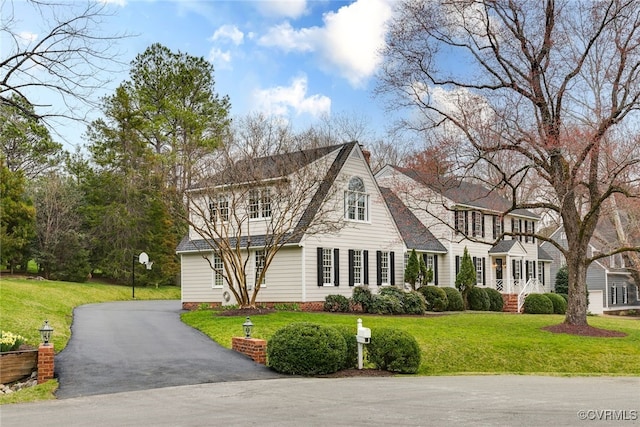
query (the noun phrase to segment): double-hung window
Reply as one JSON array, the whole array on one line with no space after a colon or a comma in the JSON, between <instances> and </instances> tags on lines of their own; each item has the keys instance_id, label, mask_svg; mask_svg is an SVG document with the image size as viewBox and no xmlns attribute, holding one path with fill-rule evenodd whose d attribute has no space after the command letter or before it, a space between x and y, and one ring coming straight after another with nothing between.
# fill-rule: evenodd
<instances>
[{"instance_id":1,"label":"double-hung window","mask_svg":"<svg viewBox=\"0 0 640 427\"><path fill-rule=\"evenodd\" d=\"M383 250L380 254L380 263L379 267L380 271L380 278L381 284L390 284L390 277L389 272L390 268L389 259L389 252Z\"/></svg>"},{"instance_id":2,"label":"double-hung window","mask_svg":"<svg viewBox=\"0 0 640 427\"><path fill-rule=\"evenodd\" d=\"M322 248L322 285L329 286L333 285L332 279L333 277L333 250L330 248Z\"/></svg>"},{"instance_id":3,"label":"double-hung window","mask_svg":"<svg viewBox=\"0 0 640 427\"><path fill-rule=\"evenodd\" d=\"M345 215L346 219L354 221L369 221L369 216L368 210L369 206L369 197L366 191L363 180L359 177L353 177L349 182L347 191L345 197L346 210Z\"/></svg>"},{"instance_id":4,"label":"double-hung window","mask_svg":"<svg viewBox=\"0 0 640 427\"><path fill-rule=\"evenodd\" d=\"M261 279L260 278L264 270L265 266L265 250L257 250L255 253L255 283L258 284L258 283L263 287L266 283L266 275L263 275Z\"/></svg>"},{"instance_id":5,"label":"double-hung window","mask_svg":"<svg viewBox=\"0 0 640 427\"><path fill-rule=\"evenodd\" d=\"M227 196L223 195L219 195L210 199L209 203L209 207L210 221L214 222L223 221L229 221L229 200Z\"/></svg>"},{"instance_id":6,"label":"double-hung window","mask_svg":"<svg viewBox=\"0 0 640 427\"><path fill-rule=\"evenodd\" d=\"M267 218L271 217L272 213L272 207L271 194L270 189L267 188L263 189L254 189L249 192L249 217L252 219L263 218Z\"/></svg>"},{"instance_id":7,"label":"double-hung window","mask_svg":"<svg viewBox=\"0 0 640 427\"><path fill-rule=\"evenodd\" d=\"M363 254L362 250L353 250L353 285L361 285L363 282L362 277L363 279Z\"/></svg>"},{"instance_id":8,"label":"double-hung window","mask_svg":"<svg viewBox=\"0 0 640 427\"><path fill-rule=\"evenodd\" d=\"M213 288L219 288L223 287L224 281L224 267L222 259L218 254L214 254L212 263L213 267Z\"/></svg>"}]
</instances>

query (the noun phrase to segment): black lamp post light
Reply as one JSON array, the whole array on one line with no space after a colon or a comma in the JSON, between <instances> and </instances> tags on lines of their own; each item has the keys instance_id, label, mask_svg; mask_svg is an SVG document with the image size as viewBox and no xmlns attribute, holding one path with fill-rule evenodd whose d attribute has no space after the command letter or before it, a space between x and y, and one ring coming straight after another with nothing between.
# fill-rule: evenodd
<instances>
[{"instance_id":1,"label":"black lamp post light","mask_svg":"<svg viewBox=\"0 0 640 427\"><path fill-rule=\"evenodd\" d=\"M250 339L251 337L251 333L254 325L253 324L250 320L249 315L248 317L247 315L246 320L243 324L243 328L245 335L245 339Z\"/></svg>"},{"instance_id":2,"label":"black lamp post light","mask_svg":"<svg viewBox=\"0 0 640 427\"><path fill-rule=\"evenodd\" d=\"M42 326L39 330L40 336L41 336L41 340L44 345L49 345L51 338L52 334L54 330L48 323L48 320L45 320Z\"/></svg>"}]
</instances>

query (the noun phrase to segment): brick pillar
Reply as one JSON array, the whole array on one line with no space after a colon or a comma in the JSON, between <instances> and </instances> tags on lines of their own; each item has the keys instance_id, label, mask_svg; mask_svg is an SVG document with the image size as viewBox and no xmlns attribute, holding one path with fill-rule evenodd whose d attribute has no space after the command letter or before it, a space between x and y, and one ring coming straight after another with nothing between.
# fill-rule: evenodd
<instances>
[{"instance_id":1,"label":"brick pillar","mask_svg":"<svg viewBox=\"0 0 640 427\"><path fill-rule=\"evenodd\" d=\"M38 349L37 368L37 383L40 384L54 378L54 348L53 344L40 344Z\"/></svg>"},{"instance_id":2,"label":"brick pillar","mask_svg":"<svg viewBox=\"0 0 640 427\"><path fill-rule=\"evenodd\" d=\"M267 343L265 340L259 339L239 337L232 337L232 349L248 356L257 363L266 365L266 353Z\"/></svg>"}]
</instances>

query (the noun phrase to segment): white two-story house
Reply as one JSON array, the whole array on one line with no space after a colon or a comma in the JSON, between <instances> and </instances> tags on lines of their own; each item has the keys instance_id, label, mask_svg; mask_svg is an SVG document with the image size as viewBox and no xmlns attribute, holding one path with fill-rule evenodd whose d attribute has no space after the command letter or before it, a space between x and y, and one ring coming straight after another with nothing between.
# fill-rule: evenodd
<instances>
[{"instance_id":1,"label":"white two-story house","mask_svg":"<svg viewBox=\"0 0 640 427\"><path fill-rule=\"evenodd\" d=\"M344 144L243 161L207 179L188 191L190 223L189 232L176 249L181 261L182 304L184 308L193 308L203 303L211 305L236 304L235 292L250 292L259 287L254 304L297 303L304 308L319 309L328 294L341 294L350 298L354 285L368 285L372 287L402 284L404 243L370 168L367 156L357 142ZM246 291L238 290L238 284L246 281Z\"/></svg>"},{"instance_id":2,"label":"white two-story house","mask_svg":"<svg viewBox=\"0 0 640 427\"><path fill-rule=\"evenodd\" d=\"M500 195L479 185L451 178L438 177L410 169L387 165L376 174L376 179L382 188L405 243L405 251L415 250L423 255L428 268L432 268L434 284L441 286L455 286L455 278L459 270L461 259L466 246L476 268L478 286L496 289L505 295L505 301L521 307L525 295L532 292L549 292L551 283L550 268L551 257L541 250L534 235L540 217L528 210L518 209L510 211L511 203ZM419 230L416 235L411 230Z\"/></svg>"}]
</instances>

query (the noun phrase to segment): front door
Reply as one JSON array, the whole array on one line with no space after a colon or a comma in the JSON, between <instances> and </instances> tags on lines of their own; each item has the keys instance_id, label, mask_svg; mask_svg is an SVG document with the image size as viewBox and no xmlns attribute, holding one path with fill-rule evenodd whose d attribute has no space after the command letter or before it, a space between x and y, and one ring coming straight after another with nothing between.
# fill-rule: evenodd
<instances>
[{"instance_id":1,"label":"front door","mask_svg":"<svg viewBox=\"0 0 640 427\"><path fill-rule=\"evenodd\" d=\"M495 267L496 289L501 292L505 291L504 290L503 275L503 260L498 258L499 259L496 259Z\"/></svg>"}]
</instances>

